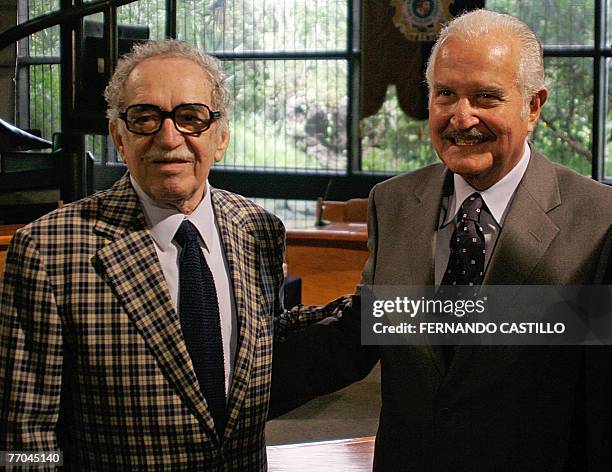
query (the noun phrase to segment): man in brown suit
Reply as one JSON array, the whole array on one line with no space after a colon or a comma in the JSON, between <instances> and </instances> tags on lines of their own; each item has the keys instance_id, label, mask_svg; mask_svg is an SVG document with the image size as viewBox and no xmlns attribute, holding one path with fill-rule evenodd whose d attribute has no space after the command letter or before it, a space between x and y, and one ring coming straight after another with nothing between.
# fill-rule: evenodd
<instances>
[{"instance_id":1,"label":"man in brown suit","mask_svg":"<svg viewBox=\"0 0 612 472\"><path fill-rule=\"evenodd\" d=\"M283 315L279 294L283 279L284 229L280 220L241 196L209 187L207 177L213 162L221 159L229 141L227 85L218 61L177 40L143 44L121 61L107 90L111 136L130 171L110 189L55 211L18 231L11 242L0 292L0 451L63 451L67 470L114 470L259 471L266 469L264 426L268 411L273 331L279 336L285 328L296 329L326 313L302 310ZM187 243L175 237L186 224L198 245L192 254L206 265L214 282L216 301L187 322L183 314L194 310L182 302L194 294L184 292L182 265ZM217 364L197 352L210 341L217 347ZM214 412L208 388L217 386ZM202 322L204 314L215 314L214 323ZM212 371L220 374L215 384Z\"/></svg>"},{"instance_id":2,"label":"man in brown suit","mask_svg":"<svg viewBox=\"0 0 612 472\"><path fill-rule=\"evenodd\" d=\"M432 143L442 163L399 176L374 187L369 198L369 258L361 276L363 285L443 285L451 265L455 223L465 216L461 204L473 197L485 203L478 210L485 255L478 285L576 285L611 284L612 189L546 160L527 141L547 98L541 45L528 26L510 16L479 10L451 21L440 35L430 58L427 76L430 89L429 120ZM374 459L375 471L605 471L612 465L612 356L609 348L462 345L449 355L438 346L361 346L360 313L347 311L339 322L310 328L275 348L272 399L275 414L317 395L332 391L365 376L378 359L381 364L382 406Z\"/></svg>"}]
</instances>

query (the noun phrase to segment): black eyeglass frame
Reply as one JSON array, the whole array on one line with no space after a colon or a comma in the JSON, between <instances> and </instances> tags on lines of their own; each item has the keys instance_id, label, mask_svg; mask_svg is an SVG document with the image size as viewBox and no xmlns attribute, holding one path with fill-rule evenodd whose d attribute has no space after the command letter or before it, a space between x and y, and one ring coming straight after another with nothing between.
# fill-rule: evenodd
<instances>
[{"instance_id":1,"label":"black eyeglass frame","mask_svg":"<svg viewBox=\"0 0 612 472\"><path fill-rule=\"evenodd\" d=\"M187 103L179 104L170 111L166 111L160 108L158 105L146 104L133 104L126 108L125 111L117 115L125 122L127 130L138 135L153 135L160 131L166 118L170 118L173 123L176 130L181 133L187 135L197 135L208 130L214 121L218 120L222 115L222 111L213 111L207 105L199 103ZM193 106L195 105L204 107L209 111L210 118L206 127L201 130L193 132L187 132L179 129L175 119L176 111L180 108L186 106ZM135 107L150 107L158 111L161 117L158 128L154 131L148 132L135 131L131 129L127 119L128 111Z\"/></svg>"}]
</instances>

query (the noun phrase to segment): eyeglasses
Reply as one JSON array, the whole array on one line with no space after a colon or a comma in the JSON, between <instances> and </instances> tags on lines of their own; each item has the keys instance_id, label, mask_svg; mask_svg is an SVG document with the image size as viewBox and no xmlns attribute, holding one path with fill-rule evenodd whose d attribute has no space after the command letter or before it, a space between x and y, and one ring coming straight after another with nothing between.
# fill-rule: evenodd
<instances>
[{"instance_id":1,"label":"eyeglasses","mask_svg":"<svg viewBox=\"0 0 612 472\"><path fill-rule=\"evenodd\" d=\"M213 111L207 106L203 104L192 103L178 105L171 111L165 111L156 105L146 104L136 104L130 106L122 113L119 116L126 124L127 129L133 133L141 135L151 135L157 133L161 128L163 123L166 118L171 118L177 130L183 134L194 135L201 133L209 129L212 123L223 115L220 111Z\"/></svg>"}]
</instances>

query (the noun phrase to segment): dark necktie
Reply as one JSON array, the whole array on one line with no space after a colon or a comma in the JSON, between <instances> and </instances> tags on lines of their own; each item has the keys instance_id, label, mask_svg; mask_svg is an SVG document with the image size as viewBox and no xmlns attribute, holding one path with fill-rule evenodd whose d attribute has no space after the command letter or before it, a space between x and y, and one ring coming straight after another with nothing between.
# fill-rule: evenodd
<instances>
[{"instance_id":1,"label":"dark necktie","mask_svg":"<svg viewBox=\"0 0 612 472\"><path fill-rule=\"evenodd\" d=\"M478 286L482 284L484 271L485 251L485 240L480 221L484 205L480 193L474 193L465 199L459 211L455 228L450 241L450 254L447 268L442 281L440 285ZM447 368L449 367L456 349L456 345L443 345L443 354ZM470 295L459 293L455 295L466 296Z\"/></svg>"},{"instance_id":2,"label":"dark necktie","mask_svg":"<svg viewBox=\"0 0 612 472\"><path fill-rule=\"evenodd\" d=\"M483 201L480 193L472 193L463 203L458 214L458 220L450 241L450 253L448 265L441 284L446 285L480 285L483 279L485 255L485 240L480 222L483 206Z\"/></svg>"},{"instance_id":3,"label":"dark necktie","mask_svg":"<svg viewBox=\"0 0 612 472\"><path fill-rule=\"evenodd\" d=\"M207 402L215 423L218 434L222 437L226 416L224 358L220 323L219 308L213 276L200 247L196 228L189 221L184 220L177 231L174 238L182 248L179 271L179 307L180 321L184 339L202 392Z\"/></svg>"}]
</instances>

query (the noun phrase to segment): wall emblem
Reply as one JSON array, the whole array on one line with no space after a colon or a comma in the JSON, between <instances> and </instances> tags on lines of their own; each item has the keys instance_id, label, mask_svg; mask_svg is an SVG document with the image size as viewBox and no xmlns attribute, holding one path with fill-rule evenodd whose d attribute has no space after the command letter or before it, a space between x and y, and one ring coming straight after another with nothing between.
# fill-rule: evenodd
<instances>
[{"instance_id":1,"label":"wall emblem","mask_svg":"<svg viewBox=\"0 0 612 472\"><path fill-rule=\"evenodd\" d=\"M453 18L449 9L454 0L391 0L391 5L395 10L392 20L396 28L410 41L434 41L441 28L442 24Z\"/></svg>"}]
</instances>

